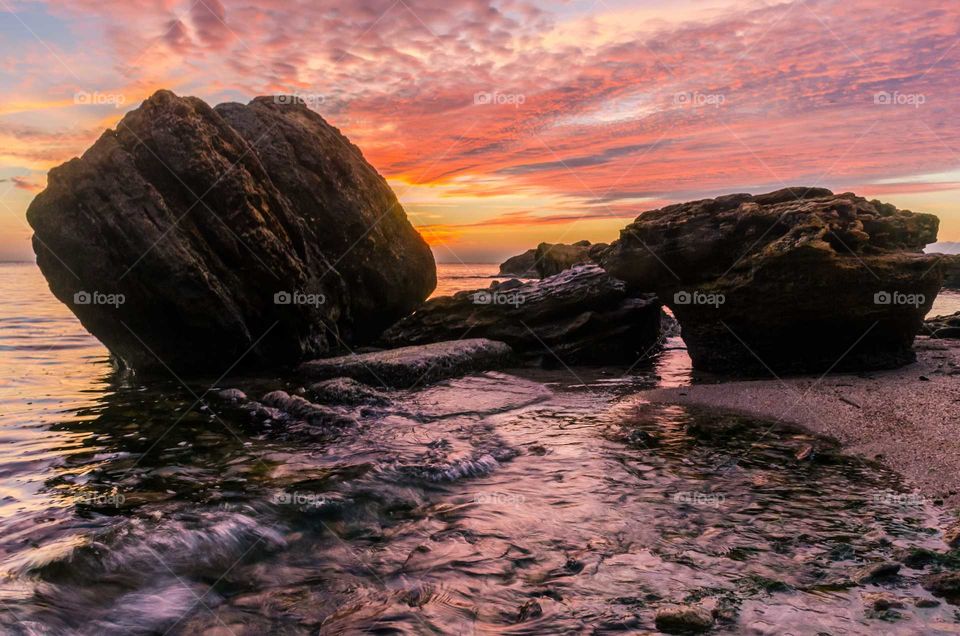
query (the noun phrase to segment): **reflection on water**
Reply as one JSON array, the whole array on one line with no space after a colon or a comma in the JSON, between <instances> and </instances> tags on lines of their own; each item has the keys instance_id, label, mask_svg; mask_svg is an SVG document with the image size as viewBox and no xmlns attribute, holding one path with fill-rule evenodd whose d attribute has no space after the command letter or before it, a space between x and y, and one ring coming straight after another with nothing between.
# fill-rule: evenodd
<instances>
[{"instance_id":1,"label":"reflection on water","mask_svg":"<svg viewBox=\"0 0 960 636\"><path fill-rule=\"evenodd\" d=\"M16 310L31 321L0 316L3 369L0 469L4 475L0 540L0 632L14 634L613 633L653 632L655 612L674 603L697 603L712 612L718 632L769 634L957 633L954 605L936 603L917 583L922 574L951 563L922 550L945 551L937 506L902 490L894 477L878 467L841 457L822 439L748 419L643 403L639 389L687 381L689 368L683 351L667 351L655 365L622 377L622 370L516 370L468 377L420 390L391 392L389 404L340 407L358 420L356 426L325 429L254 420L238 405L219 400L209 386L153 383L146 387L112 377L105 354L46 293L34 269L0 268L3 288L25 295ZM259 378L231 382L255 398L273 389L300 392L296 382ZM861 581L863 567L888 561L909 562L890 580ZM887 592L903 607L875 608L870 593Z\"/></svg>"}]
</instances>

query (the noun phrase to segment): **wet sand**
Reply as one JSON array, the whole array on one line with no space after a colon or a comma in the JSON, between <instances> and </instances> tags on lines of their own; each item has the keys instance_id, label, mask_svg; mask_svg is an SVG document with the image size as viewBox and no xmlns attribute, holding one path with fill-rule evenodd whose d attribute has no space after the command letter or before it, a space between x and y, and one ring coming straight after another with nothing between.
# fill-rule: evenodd
<instances>
[{"instance_id":1,"label":"wet sand","mask_svg":"<svg viewBox=\"0 0 960 636\"><path fill-rule=\"evenodd\" d=\"M918 362L896 370L853 375L836 375L750 381L738 381L651 390L643 395L651 401L709 407L802 426L817 433L836 439L846 451L876 460L903 475L911 485L928 497L942 499L952 507L960 507L960 342L922 338L917 339Z\"/></svg>"}]
</instances>

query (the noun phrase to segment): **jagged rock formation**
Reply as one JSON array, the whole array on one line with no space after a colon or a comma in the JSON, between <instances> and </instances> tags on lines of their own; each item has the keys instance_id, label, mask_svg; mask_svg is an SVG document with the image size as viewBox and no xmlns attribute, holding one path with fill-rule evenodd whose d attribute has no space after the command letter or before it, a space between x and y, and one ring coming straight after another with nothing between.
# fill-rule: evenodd
<instances>
[{"instance_id":1,"label":"jagged rock formation","mask_svg":"<svg viewBox=\"0 0 960 636\"><path fill-rule=\"evenodd\" d=\"M656 350L660 337L661 306L653 294L630 294L624 283L611 277L595 264L577 266L545 279L524 283L514 279L485 289L459 292L451 296L431 299L410 316L402 320L384 333L383 340L390 346L428 343L470 336L488 338L508 343L519 354L527 358L538 357L548 364L631 364Z\"/></svg>"},{"instance_id":2,"label":"jagged rock formation","mask_svg":"<svg viewBox=\"0 0 960 636\"><path fill-rule=\"evenodd\" d=\"M639 290L656 292L677 316L694 365L700 369L741 374L797 373L896 367L913 360L912 342L941 285L942 275L937 256L920 253L925 245L936 240L938 217L899 210L892 205L817 188L791 188L763 195L738 194L666 207L640 215L602 255L602 265L613 275Z\"/></svg>"},{"instance_id":3,"label":"jagged rock formation","mask_svg":"<svg viewBox=\"0 0 960 636\"><path fill-rule=\"evenodd\" d=\"M342 340L350 343L367 341L420 304L436 286L436 271L431 251L410 223L391 189L353 144L297 99L261 97L247 105L225 104L212 108L199 99L159 91L107 132L84 155L50 171L47 189L38 196L27 211L39 264L53 292L122 363L137 369L168 366L180 372L225 371L233 364L284 364L327 352Z\"/></svg>"}]
</instances>

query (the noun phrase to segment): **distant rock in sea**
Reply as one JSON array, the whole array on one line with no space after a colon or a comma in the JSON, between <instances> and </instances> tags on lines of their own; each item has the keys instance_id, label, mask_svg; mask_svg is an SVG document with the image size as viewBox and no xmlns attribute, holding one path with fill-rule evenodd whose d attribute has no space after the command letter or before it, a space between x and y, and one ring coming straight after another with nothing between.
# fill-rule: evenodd
<instances>
[{"instance_id":1,"label":"distant rock in sea","mask_svg":"<svg viewBox=\"0 0 960 636\"><path fill-rule=\"evenodd\" d=\"M932 215L899 210L892 205L818 188L790 188L763 195L738 194L670 206L641 214L601 256L603 267L638 290L656 292L676 316L696 369L742 374L796 373L891 368L914 361L912 343L940 288L943 276L938 255L923 255L922 248L936 239L939 220Z\"/></svg>"},{"instance_id":2,"label":"distant rock in sea","mask_svg":"<svg viewBox=\"0 0 960 636\"><path fill-rule=\"evenodd\" d=\"M510 258L500 265L500 275L522 278L543 278L557 274L576 265L591 262L598 262L599 256L609 245L602 243L593 245L588 239L571 244L559 244L542 243L536 248Z\"/></svg>"},{"instance_id":3,"label":"distant rock in sea","mask_svg":"<svg viewBox=\"0 0 960 636\"><path fill-rule=\"evenodd\" d=\"M559 273L576 265L591 262L590 252L592 247L590 241L583 240L573 244L554 244L542 243L538 245L535 258L536 268L541 277L548 277Z\"/></svg>"},{"instance_id":4,"label":"distant rock in sea","mask_svg":"<svg viewBox=\"0 0 960 636\"><path fill-rule=\"evenodd\" d=\"M947 289L951 289L955 290L960 289L960 255L954 254L935 254L941 258L941 264L944 274L943 288Z\"/></svg>"},{"instance_id":5,"label":"distant rock in sea","mask_svg":"<svg viewBox=\"0 0 960 636\"><path fill-rule=\"evenodd\" d=\"M536 249L529 249L523 253L509 258L500 265L499 270L499 275L521 278L538 278L539 274L536 269Z\"/></svg>"},{"instance_id":6,"label":"distant rock in sea","mask_svg":"<svg viewBox=\"0 0 960 636\"><path fill-rule=\"evenodd\" d=\"M294 97L258 97L248 105L225 104L212 108L199 99L159 91L106 132L87 152L50 172L47 189L36 197L28 211L38 262L54 293L125 365L138 369L168 366L180 372L225 371L235 364L285 364L328 353L342 342L365 343L418 306L436 286L436 270L431 250L409 222L393 191L351 142Z\"/></svg>"},{"instance_id":7,"label":"distant rock in sea","mask_svg":"<svg viewBox=\"0 0 960 636\"><path fill-rule=\"evenodd\" d=\"M547 364L632 364L642 357L656 351L661 338L661 305L652 294L629 293L624 282L612 278L594 263L576 266L551 277L526 283L514 279L497 284L487 289L458 292L452 296L434 298L384 333L383 340L389 346L415 345L455 339L466 336L487 338L505 342L524 358L539 358Z\"/></svg>"}]
</instances>

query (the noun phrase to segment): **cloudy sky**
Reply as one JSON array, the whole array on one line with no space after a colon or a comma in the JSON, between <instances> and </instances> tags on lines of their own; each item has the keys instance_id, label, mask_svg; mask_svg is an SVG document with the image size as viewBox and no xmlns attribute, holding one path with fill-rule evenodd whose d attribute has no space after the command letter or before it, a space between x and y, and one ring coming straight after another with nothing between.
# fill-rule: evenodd
<instances>
[{"instance_id":1,"label":"cloudy sky","mask_svg":"<svg viewBox=\"0 0 960 636\"><path fill-rule=\"evenodd\" d=\"M762 192L790 185L822 186L876 198L941 216L941 241L960 241L960 3L927 0L348 0L0 0L0 260L31 257L24 211L51 167L83 152L102 132L159 87L212 102L245 101L262 94L297 94L353 140L394 187L411 218L432 243L440 261L494 261L542 241L611 240L630 218L664 204L732 192Z\"/></svg>"}]
</instances>

